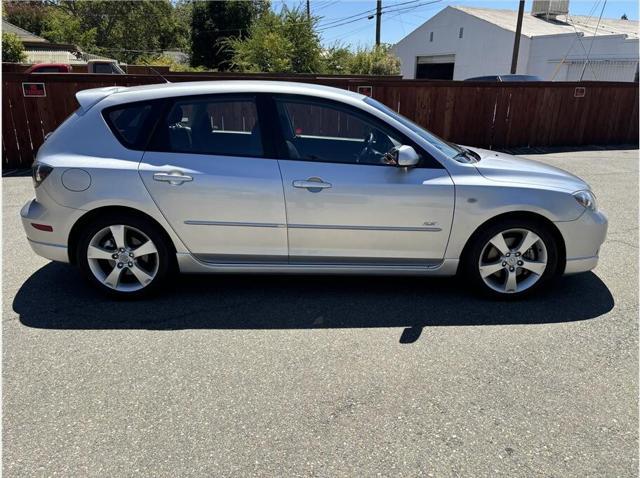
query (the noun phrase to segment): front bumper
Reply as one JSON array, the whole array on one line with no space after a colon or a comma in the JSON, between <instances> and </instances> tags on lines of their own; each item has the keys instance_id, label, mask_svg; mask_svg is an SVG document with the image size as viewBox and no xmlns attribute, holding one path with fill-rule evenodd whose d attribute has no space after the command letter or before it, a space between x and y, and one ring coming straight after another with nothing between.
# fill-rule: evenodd
<instances>
[{"instance_id":1,"label":"front bumper","mask_svg":"<svg viewBox=\"0 0 640 478\"><path fill-rule=\"evenodd\" d=\"M573 221L561 222L554 223L560 231L564 239L566 251L566 264L564 274L572 274L589 271L595 268L598 262L599 256L599 250L606 237L608 226L608 221L606 215L601 211L593 211L587 210L577 219Z\"/></svg>"},{"instance_id":2,"label":"front bumper","mask_svg":"<svg viewBox=\"0 0 640 478\"><path fill-rule=\"evenodd\" d=\"M47 207L33 198L23 206L20 213L23 226L30 245L36 254L51 260L63 262L69 262L67 243L71 227L85 211L69 208L55 204ZM32 224L41 224L51 226L53 231L46 231L36 229Z\"/></svg>"}]
</instances>

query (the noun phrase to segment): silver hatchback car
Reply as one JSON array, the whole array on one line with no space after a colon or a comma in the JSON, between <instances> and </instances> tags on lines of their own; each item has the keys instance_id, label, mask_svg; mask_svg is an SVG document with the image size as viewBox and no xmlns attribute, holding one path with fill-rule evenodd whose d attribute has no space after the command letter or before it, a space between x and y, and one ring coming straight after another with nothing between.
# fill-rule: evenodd
<instances>
[{"instance_id":1,"label":"silver hatchback car","mask_svg":"<svg viewBox=\"0 0 640 478\"><path fill-rule=\"evenodd\" d=\"M220 81L90 89L76 94L80 107L41 146L33 170L36 197L20 211L26 233L34 252L49 259L76 264L97 287L118 297L138 296L158 289L176 271L191 273L224 272L409 274L450 276L462 271L478 289L498 297L518 297L537 289L556 275L587 271L595 268L608 225L588 185L576 176L550 166L491 151L457 145L441 139L371 98L339 89L299 83L256 81Z\"/></svg>"}]
</instances>

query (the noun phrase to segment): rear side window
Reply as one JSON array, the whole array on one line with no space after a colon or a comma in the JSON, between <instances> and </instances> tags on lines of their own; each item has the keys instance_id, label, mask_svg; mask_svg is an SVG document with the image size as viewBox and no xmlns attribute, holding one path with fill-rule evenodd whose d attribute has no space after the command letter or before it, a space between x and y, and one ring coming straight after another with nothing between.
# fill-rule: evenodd
<instances>
[{"instance_id":1,"label":"rear side window","mask_svg":"<svg viewBox=\"0 0 640 478\"><path fill-rule=\"evenodd\" d=\"M120 105L107 109L103 114L112 131L123 145L130 149L143 149L147 140L150 126L151 113L154 108L154 104L150 102Z\"/></svg>"},{"instance_id":2,"label":"rear side window","mask_svg":"<svg viewBox=\"0 0 640 478\"><path fill-rule=\"evenodd\" d=\"M253 97L222 97L210 96L179 99L171 105L167 114L158 124L151 148L156 151L230 156L262 157L264 152L260 132L256 102Z\"/></svg>"},{"instance_id":3,"label":"rear side window","mask_svg":"<svg viewBox=\"0 0 640 478\"><path fill-rule=\"evenodd\" d=\"M98 64L94 64L94 73L103 74L110 74L114 73L113 69L111 64L108 64L100 63Z\"/></svg>"}]
</instances>

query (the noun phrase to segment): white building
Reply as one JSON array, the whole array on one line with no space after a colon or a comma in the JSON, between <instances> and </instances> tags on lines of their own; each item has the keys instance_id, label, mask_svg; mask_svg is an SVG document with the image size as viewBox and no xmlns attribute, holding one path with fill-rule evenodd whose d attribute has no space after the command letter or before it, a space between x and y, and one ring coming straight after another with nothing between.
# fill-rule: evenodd
<instances>
[{"instance_id":1,"label":"white building","mask_svg":"<svg viewBox=\"0 0 640 478\"><path fill-rule=\"evenodd\" d=\"M612 81L637 81L639 48L638 21L602 18L596 35L597 15L590 17L566 15L537 17L525 11L516 73L536 75L547 81L578 81L586 64L583 80ZM467 78L488 75L506 74L510 72L517 17L517 11L458 7L447 7L419 27L396 44L393 49L401 61L401 72L404 78L423 78L463 80Z\"/></svg>"}]
</instances>

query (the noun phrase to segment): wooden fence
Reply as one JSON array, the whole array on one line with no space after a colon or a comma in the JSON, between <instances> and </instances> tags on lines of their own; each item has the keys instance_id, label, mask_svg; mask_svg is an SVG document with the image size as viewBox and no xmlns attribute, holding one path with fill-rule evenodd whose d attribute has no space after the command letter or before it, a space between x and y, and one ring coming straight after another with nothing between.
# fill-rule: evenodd
<instances>
[{"instance_id":1,"label":"wooden fence","mask_svg":"<svg viewBox=\"0 0 640 478\"><path fill-rule=\"evenodd\" d=\"M206 74L172 74L168 77L172 82L232 79L273 79L316 83L357 91L359 86L371 86L374 98L444 138L458 143L488 148L630 144L638 146L638 85L633 83L613 83L595 82L487 83L384 79L379 78L266 75ZM83 89L117 85L130 86L160 82L158 77L150 75L45 74L31 75L4 72L2 82L2 149L4 170L29 167L46 134L54 129L78 107L74 94ZM22 82L45 82L46 97L24 97Z\"/></svg>"}]
</instances>

